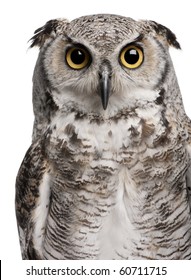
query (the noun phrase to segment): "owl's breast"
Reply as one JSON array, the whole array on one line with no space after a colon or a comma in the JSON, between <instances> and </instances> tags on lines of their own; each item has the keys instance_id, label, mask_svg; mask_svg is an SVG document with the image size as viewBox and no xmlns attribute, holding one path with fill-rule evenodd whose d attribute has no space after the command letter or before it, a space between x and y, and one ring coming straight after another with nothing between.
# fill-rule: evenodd
<instances>
[{"instance_id":1,"label":"owl's breast","mask_svg":"<svg viewBox=\"0 0 191 280\"><path fill-rule=\"evenodd\" d=\"M52 168L52 184L51 188L52 196L52 204L50 210L49 224L54 231L62 235L66 259L70 255L77 259L81 258L92 259L117 259L138 258L138 249L147 252L150 258L156 258L162 238L166 235L163 246L169 242L167 238L174 234L175 238L174 245L179 232L179 228L185 232L188 230L185 222L178 218L183 206L186 212L188 208L186 203L181 207L178 201L186 198L185 181L180 180L185 174L188 161L187 155L181 143L177 139L176 131L168 128L160 118L154 120L146 118L140 118L137 113L137 117L122 118L116 121L109 120L100 123L91 122L87 119L77 120L68 117L62 123L52 126L50 134L47 139L46 152ZM172 219L175 219L175 225L176 233L171 229ZM167 254L165 250L161 252ZM55 253L59 259L59 254ZM166 201L163 196L167 197Z\"/></svg>"},{"instance_id":2,"label":"owl's breast","mask_svg":"<svg viewBox=\"0 0 191 280\"><path fill-rule=\"evenodd\" d=\"M110 176L116 176L123 165L130 170L140 162L144 169L145 162L160 150L162 145L167 144L170 131L163 120L160 113L153 109L149 114L144 110L135 112L128 115L123 114L115 118L105 119L98 119L86 118L76 119L74 114L61 119L56 119L52 125L46 143L47 154L50 161L58 172L62 172L62 176L69 180L76 180L84 178L89 178L92 183L93 179L100 182L100 179L104 180Z\"/></svg>"}]
</instances>

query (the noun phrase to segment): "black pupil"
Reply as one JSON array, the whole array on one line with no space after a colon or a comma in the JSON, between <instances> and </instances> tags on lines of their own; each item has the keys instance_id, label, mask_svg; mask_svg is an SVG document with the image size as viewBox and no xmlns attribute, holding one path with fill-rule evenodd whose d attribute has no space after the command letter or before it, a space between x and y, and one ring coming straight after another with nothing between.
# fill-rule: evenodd
<instances>
[{"instance_id":1,"label":"black pupil","mask_svg":"<svg viewBox=\"0 0 191 280\"><path fill-rule=\"evenodd\" d=\"M128 49L125 53L124 57L126 62L129 64L133 64L137 63L137 62L139 59L139 55L137 51L138 50L131 48L133 49Z\"/></svg>"},{"instance_id":2,"label":"black pupil","mask_svg":"<svg viewBox=\"0 0 191 280\"><path fill-rule=\"evenodd\" d=\"M84 62L85 58L85 54L82 50L78 49L76 49L72 51L71 55L71 59L74 64L82 64Z\"/></svg>"}]
</instances>

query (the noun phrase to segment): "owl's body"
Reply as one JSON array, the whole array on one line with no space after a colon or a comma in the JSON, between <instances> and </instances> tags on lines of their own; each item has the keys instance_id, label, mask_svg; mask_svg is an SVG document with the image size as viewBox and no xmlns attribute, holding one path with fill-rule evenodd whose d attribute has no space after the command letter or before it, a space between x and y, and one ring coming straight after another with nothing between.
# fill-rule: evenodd
<instances>
[{"instance_id":1,"label":"owl's body","mask_svg":"<svg viewBox=\"0 0 191 280\"><path fill-rule=\"evenodd\" d=\"M33 142L23 161L17 178L16 201L17 218L23 258L28 259L191 259L191 247L190 158L191 154L190 137L190 121L185 114L179 89L168 50L168 45L179 47L174 34L168 29L154 22L144 21L135 21L129 18L111 15L97 15L79 18L69 23L64 20L49 21L33 38L33 45L39 45L41 49L35 70L33 96L35 119L33 134Z\"/></svg>"}]
</instances>

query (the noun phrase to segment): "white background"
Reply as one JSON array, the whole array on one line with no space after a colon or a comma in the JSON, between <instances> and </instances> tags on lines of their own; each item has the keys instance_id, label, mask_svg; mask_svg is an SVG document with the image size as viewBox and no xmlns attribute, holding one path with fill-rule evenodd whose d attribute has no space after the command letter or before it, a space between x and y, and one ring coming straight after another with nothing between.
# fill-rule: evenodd
<instances>
[{"instance_id":1,"label":"white background","mask_svg":"<svg viewBox=\"0 0 191 280\"><path fill-rule=\"evenodd\" d=\"M47 21L54 18L64 17L70 20L83 15L99 13L113 13L131 17L135 19L152 19L170 28L177 36L183 51L171 50L173 60L183 97L187 113L191 117L191 92L190 88L191 74L190 68L191 62L191 41L190 30L191 24L190 9L190 4L188 0L168 0L164 1L144 0L91 0L87 1L83 0L35 0L27 1L21 0L13 1L7 0L1 1L0 14L0 101L0 112L1 116L0 129L0 137L1 143L0 148L1 172L0 195L0 259L5 260L17 260L21 259L16 224L14 208L15 179L18 169L26 151L31 143L31 137L33 121L32 102L32 74L39 49L28 50L29 44L26 43L33 34L34 30L43 25Z\"/></svg>"}]
</instances>

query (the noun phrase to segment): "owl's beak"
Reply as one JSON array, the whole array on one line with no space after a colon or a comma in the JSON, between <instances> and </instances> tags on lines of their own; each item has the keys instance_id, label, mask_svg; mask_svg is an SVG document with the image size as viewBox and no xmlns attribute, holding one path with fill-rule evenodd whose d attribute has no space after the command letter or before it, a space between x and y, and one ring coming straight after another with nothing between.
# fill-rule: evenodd
<instances>
[{"instance_id":1,"label":"owl's beak","mask_svg":"<svg viewBox=\"0 0 191 280\"><path fill-rule=\"evenodd\" d=\"M111 76L111 74L110 65L106 64L102 65L102 68L99 74L100 82L100 95L102 103L103 109L106 110L107 108L108 103L110 94Z\"/></svg>"}]
</instances>

